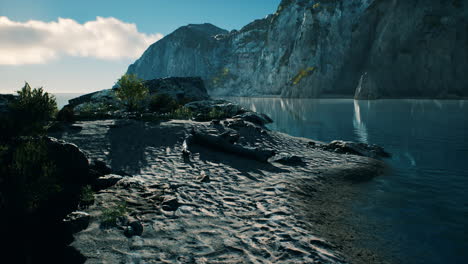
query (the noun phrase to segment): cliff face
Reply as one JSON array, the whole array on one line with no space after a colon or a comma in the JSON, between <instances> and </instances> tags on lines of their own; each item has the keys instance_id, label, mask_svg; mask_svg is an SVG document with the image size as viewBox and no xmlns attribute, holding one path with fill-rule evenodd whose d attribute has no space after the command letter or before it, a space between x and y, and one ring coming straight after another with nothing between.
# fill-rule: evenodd
<instances>
[{"instance_id":1,"label":"cliff face","mask_svg":"<svg viewBox=\"0 0 468 264\"><path fill-rule=\"evenodd\" d=\"M328 0L313 1L303 0L283 0L276 13L251 23L240 30L228 32L209 24L185 26L154 44L128 69L128 73L137 73L141 78L149 79L171 76L202 76L210 93L214 95L280 95L288 97L355 96L362 99L401 97L446 97L468 96L468 79L463 76L468 69L468 3L460 0L447 1L435 0L360 0L350 1Z\"/></svg>"}]
</instances>

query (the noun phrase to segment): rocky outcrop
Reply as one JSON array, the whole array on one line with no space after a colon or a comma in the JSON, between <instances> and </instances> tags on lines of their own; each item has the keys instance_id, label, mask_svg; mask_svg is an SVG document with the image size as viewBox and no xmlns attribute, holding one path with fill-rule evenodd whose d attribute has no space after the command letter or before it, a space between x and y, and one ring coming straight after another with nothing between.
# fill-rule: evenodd
<instances>
[{"instance_id":1,"label":"rocky outcrop","mask_svg":"<svg viewBox=\"0 0 468 264\"><path fill-rule=\"evenodd\" d=\"M174 99L180 101L192 101L205 100L210 98L205 87L203 80L199 77L169 77L171 78L166 78L149 80L145 82L145 86L148 88L150 95L155 94L165 94L170 96Z\"/></svg>"},{"instance_id":2,"label":"rocky outcrop","mask_svg":"<svg viewBox=\"0 0 468 264\"><path fill-rule=\"evenodd\" d=\"M128 73L134 73L145 80L170 76L199 76L205 81L208 91L214 95L279 95L287 97L301 97L354 96L358 99L393 98L456 98L468 96L468 82L464 75L468 68L468 2L458 0L447 1L431 0L367 0L347 1L325 0L283 0L275 13L246 25L241 30L228 32L210 24L190 25L180 28L154 44L133 64L129 66Z\"/></svg>"},{"instance_id":3,"label":"rocky outcrop","mask_svg":"<svg viewBox=\"0 0 468 264\"><path fill-rule=\"evenodd\" d=\"M319 148L326 150L344 154L350 154L368 157L373 158L387 158L392 156L381 147L376 145L371 145L363 143L358 143L349 141L335 140L328 144L320 145Z\"/></svg>"}]
</instances>

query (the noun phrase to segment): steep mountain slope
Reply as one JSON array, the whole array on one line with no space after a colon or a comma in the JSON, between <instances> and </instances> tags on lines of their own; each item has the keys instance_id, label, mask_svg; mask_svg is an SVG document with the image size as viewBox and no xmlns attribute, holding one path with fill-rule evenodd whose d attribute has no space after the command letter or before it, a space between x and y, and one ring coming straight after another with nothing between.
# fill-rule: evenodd
<instances>
[{"instance_id":1,"label":"steep mountain slope","mask_svg":"<svg viewBox=\"0 0 468 264\"><path fill-rule=\"evenodd\" d=\"M211 95L280 95L290 97L355 96L362 99L375 98L435 98L468 97L468 79L463 76L468 69L468 3L460 0L447 1L437 0L357 0L353 1L327 0L283 0L276 13L250 23L240 30L228 32L209 24L184 26L152 45L139 60L129 67L128 73L135 73L145 79L173 76L202 76Z\"/></svg>"}]
</instances>

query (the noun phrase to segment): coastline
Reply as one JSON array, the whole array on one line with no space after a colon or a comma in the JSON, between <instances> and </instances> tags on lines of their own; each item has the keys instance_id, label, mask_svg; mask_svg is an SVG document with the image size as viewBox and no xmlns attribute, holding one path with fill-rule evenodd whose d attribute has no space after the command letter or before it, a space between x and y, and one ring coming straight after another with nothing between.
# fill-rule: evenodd
<instances>
[{"instance_id":1,"label":"coastline","mask_svg":"<svg viewBox=\"0 0 468 264\"><path fill-rule=\"evenodd\" d=\"M276 163L262 163L208 148L199 144L193 146L189 163L183 160L181 154L182 142L190 128L212 130L216 128L206 122L173 121L157 124L125 120L79 121L75 126L81 127L54 135L76 144L93 158L106 161L115 169L123 169L135 176L121 181L116 186L96 194L96 204L88 208L92 218L89 228L76 234L72 246L87 258L89 263L98 263L106 259L128 261L131 256L141 260L153 258L174 263L180 257L211 262L243 259L247 262L254 260L280 263L285 261L300 262L324 261L328 263L364 263L376 255L364 255L358 262L352 253L358 250L347 250L354 244L347 240L351 233L342 222L332 218L336 213L346 209L343 205L343 199L336 196L337 190L347 190L338 184L344 179L361 180L363 175L370 177L381 173L384 167L383 163L364 157L334 153L315 148L312 140L298 138L248 125L237 130L241 136L243 144L300 155L305 163L299 166ZM128 239L118 230L102 230L99 226L99 215L115 198L129 201L130 216L140 219L145 229L141 237ZM162 200L147 198L150 193L174 197L180 206L171 212L165 211L161 205ZM190 248L193 243L198 248L181 252L175 249ZM210 180L204 183L198 178L207 174ZM207 232L216 232L220 235L214 240ZM319 221L327 223L326 228ZM330 206L333 201L339 204Z\"/></svg>"}]
</instances>

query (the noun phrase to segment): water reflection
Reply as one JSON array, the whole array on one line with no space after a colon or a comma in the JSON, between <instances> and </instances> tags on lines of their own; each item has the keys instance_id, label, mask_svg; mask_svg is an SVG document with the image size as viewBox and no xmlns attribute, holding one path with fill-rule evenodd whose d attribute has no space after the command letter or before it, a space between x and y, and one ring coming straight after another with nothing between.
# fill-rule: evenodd
<instances>
[{"instance_id":1,"label":"water reflection","mask_svg":"<svg viewBox=\"0 0 468 264\"><path fill-rule=\"evenodd\" d=\"M358 225L363 229L377 226L378 230L365 230L371 232L377 232L376 237L384 237L386 241L381 245L383 249L393 245L398 247L394 255L399 263L465 263L468 258L468 243L466 239L468 218L468 178L466 173L468 161L468 106L464 100L398 100L356 101L349 99L292 99L270 98L229 98L248 108L268 114L275 121L269 128L296 136L305 137L322 141L341 139L381 145L393 154L392 159L386 160L393 169L391 175L377 178L363 187L363 196L356 203L355 210L367 216L370 225Z\"/></svg>"},{"instance_id":2,"label":"water reflection","mask_svg":"<svg viewBox=\"0 0 468 264\"><path fill-rule=\"evenodd\" d=\"M368 143L368 136L367 129L363 121L362 122L360 107L359 103L363 101L354 100L354 117L353 122L354 130L359 139L360 142L364 143Z\"/></svg>"}]
</instances>

